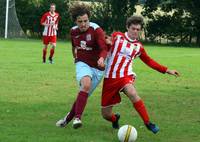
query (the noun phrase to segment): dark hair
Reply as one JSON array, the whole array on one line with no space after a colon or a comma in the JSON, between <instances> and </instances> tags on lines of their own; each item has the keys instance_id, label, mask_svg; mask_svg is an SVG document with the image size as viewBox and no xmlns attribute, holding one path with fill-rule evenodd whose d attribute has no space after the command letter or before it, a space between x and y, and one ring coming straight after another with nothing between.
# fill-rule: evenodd
<instances>
[{"instance_id":1,"label":"dark hair","mask_svg":"<svg viewBox=\"0 0 200 142\"><path fill-rule=\"evenodd\" d=\"M78 3L75 3L71 6L70 7L69 11L71 15L73 21L77 21L76 20L78 16L82 16L86 14L87 14L89 18L90 16L90 10L89 6L85 5L87 4L80 3L76 2Z\"/></svg>"},{"instance_id":2,"label":"dark hair","mask_svg":"<svg viewBox=\"0 0 200 142\"><path fill-rule=\"evenodd\" d=\"M56 4L55 3L51 3L50 6L51 7L52 6L56 6Z\"/></svg>"},{"instance_id":3,"label":"dark hair","mask_svg":"<svg viewBox=\"0 0 200 142\"><path fill-rule=\"evenodd\" d=\"M128 28L133 24L139 25L137 24L141 25L141 29L143 27L144 21L143 23L143 18L140 16L134 16L136 15L132 16L128 18L127 17L126 25Z\"/></svg>"}]
</instances>

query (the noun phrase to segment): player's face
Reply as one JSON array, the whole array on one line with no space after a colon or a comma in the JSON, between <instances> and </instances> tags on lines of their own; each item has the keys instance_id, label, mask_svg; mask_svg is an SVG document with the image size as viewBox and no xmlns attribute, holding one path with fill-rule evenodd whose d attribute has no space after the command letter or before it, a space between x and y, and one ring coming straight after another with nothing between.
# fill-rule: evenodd
<instances>
[{"instance_id":1,"label":"player's face","mask_svg":"<svg viewBox=\"0 0 200 142\"><path fill-rule=\"evenodd\" d=\"M89 18L87 14L86 14L82 16L78 16L75 22L82 33L83 32L84 32L88 30L89 26Z\"/></svg>"},{"instance_id":2,"label":"player's face","mask_svg":"<svg viewBox=\"0 0 200 142\"><path fill-rule=\"evenodd\" d=\"M128 32L128 36L132 39L133 39L133 40L138 38L139 36L139 34L141 30L141 25L137 24L133 24L131 25L129 26L131 27L127 27Z\"/></svg>"},{"instance_id":3,"label":"player's face","mask_svg":"<svg viewBox=\"0 0 200 142\"><path fill-rule=\"evenodd\" d=\"M56 9L55 6L56 5L51 5L50 8L50 12L53 13L54 13Z\"/></svg>"}]
</instances>

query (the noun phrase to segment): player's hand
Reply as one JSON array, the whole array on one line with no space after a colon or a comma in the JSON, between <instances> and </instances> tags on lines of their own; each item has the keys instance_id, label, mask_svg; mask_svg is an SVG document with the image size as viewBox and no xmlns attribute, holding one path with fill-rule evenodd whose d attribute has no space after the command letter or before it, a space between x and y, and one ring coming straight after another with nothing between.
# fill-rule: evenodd
<instances>
[{"instance_id":1,"label":"player's hand","mask_svg":"<svg viewBox=\"0 0 200 142\"><path fill-rule=\"evenodd\" d=\"M52 26L52 24L43 23L42 25L45 26Z\"/></svg>"},{"instance_id":2,"label":"player's hand","mask_svg":"<svg viewBox=\"0 0 200 142\"><path fill-rule=\"evenodd\" d=\"M175 70L171 70L167 69L166 73L171 74L169 75L174 75L175 77L179 77L180 76L179 72Z\"/></svg>"},{"instance_id":3,"label":"player's hand","mask_svg":"<svg viewBox=\"0 0 200 142\"><path fill-rule=\"evenodd\" d=\"M105 66L104 62L104 58L102 57L101 56L97 62L98 66L104 68Z\"/></svg>"},{"instance_id":4,"label":"player's hand","mask_svg":"<svg viewBox=\"0 0 200 142\"><path fill-rule=\"evenodd\" d=\"M106 35L105 37L106 39L105 40L107 45L112 45L112 40L111 36Z\"/></svg>"},{"instance_id":5,"label":"player's hand","mask_svg":"<svg viewBox=\"0 0 200 142\"><path fill-rule=\"evenodd\" d=\"M53 25L51 26L55 25L55 21L51 21L50 24L51 25Z\"/></svg>"},{"instance_id":6,"label":"player's hand","mask_svg":"<svg viewBox=\"0 0 200 142\"><path fill-rule=\"evenodd\" d=\"M58 30L58 28L55 24L53 27L54 30Z\"/></svg>"}]
</instances>

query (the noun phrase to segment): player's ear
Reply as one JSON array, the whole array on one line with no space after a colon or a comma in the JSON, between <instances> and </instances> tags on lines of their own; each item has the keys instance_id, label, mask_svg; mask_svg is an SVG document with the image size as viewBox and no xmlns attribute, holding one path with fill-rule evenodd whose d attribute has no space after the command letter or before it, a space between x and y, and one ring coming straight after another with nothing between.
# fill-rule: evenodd
<instances>
[{"instance_id":1,"label":"player's ear","mask_svg":"<svg viewBox=\"0 0 200 142\"><path fill-rule=\"evenodd\" d=\"M128 31L129 28L126 24L126 28Z\"/></svg>"}]
</instances>

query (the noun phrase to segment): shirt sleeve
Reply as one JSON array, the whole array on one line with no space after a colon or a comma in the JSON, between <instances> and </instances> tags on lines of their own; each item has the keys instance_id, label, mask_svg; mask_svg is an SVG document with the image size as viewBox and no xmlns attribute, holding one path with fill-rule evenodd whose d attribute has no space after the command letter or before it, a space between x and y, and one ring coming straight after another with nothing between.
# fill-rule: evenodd
<instances>
[{"instance_id":1,"label":"shirt sleeve","mask_svg":"<svg viewBox=\"0 0 200 142\"><path fill-rule=\"evenodd\" d=\"M40 21L40 23L42 26L45 21L46 21L46 16L47 18L46 12L42 17Z\"/></svg>"},{"instance_id":2,"label":"shirt sleeve","mask_svg":"<svg viewBox=\"0 0 200 142\"><path fill-rule=\"evenodd\" d=\"M157 72L166 73L167 69L167 67L162 65L158 63L148 56L148 55L143 47L141 47L141 52L140 56L139 56L142 61L147 65L153 69L159 71Z\"/></svg>"},{"instance_id":3,"label":"shirt sleeve","mask_svg":"<svg viewBox=\"0 0 200 142\"><path fill-rule=\"evenodd\" d=\"M101 51L100 53L100 57L103 57L105 59L107 56L108 46L105 41L105 36L104 32L101 28L97 28L95 31L95 35L97 43Z\"/></svg>"},{"instance_id":4,"label":"shirt sleeve","mask_svg":"<svg viewBox=\"0 0 200 142\"><path fill-rule=\"evenodd\" d=\"M74 58L76 58L75 48L73 40L72 30L70 30L70 36L72 49L72 53Z\"/></svg>"},{"instance_id":5,"label":"shirt sleeve","mask_svg":"<svg viewBox=\"0 0 200 142\"><path fill-rule=\"evenodd\" d=\"M61 18L59 14L57 12L58 17L56 21L57 26Z\"/></svg>"}]
</instances>

